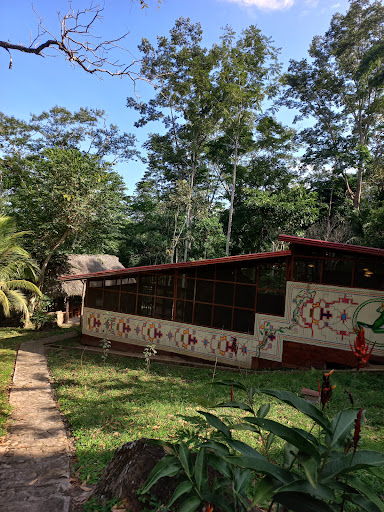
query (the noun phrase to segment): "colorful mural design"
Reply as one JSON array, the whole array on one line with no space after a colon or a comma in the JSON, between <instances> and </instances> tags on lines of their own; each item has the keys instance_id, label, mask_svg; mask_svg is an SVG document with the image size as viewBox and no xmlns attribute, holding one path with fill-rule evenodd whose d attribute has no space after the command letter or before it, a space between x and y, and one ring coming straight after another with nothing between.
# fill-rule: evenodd
<instances>
[{"instance_id":1,"label":"colorful mural design","mask_svg":"<svg viewBox=\"0 0 384 512\"><path fill-rule=\"evenodd\" d=\"M155 343L159 349L180 353L189 352L191 356L215 360L224 360L228 364L243 367L251 367L252 357L256 356L256 349L258 343L254 336L245 334L226 332L214 329L182 324L174 322L110 312L85 308L83 329L83 333L102 338L107 337L112 340L123 342L129 342L145 346L149 343ZM262 353L264 358L275 359L279 356L276 344L269 342L257 351Z\"/></svg>"},{"instance_id":2,"label":"colorful mural design","mask_svg":"<svg viewBox=\"0 0 384 512\"><path fill-rule=\"evenodd\" d=\"M367 341L376 343L373 354L384 356L384 293L379 291L345 288L293 282L287 282L285 310L285 317L278 317L262 314L256 314L254 336L168 321L85 308L83 328L83 333L102 338L107 337L112 340L145 346L149 343L153 343L163 350L182 354L188 352L195 357L221 361L240 367L251 367L252 357L278 361L282 361L283 340L286 340L349 351L359 328L364 327Z\"/></svg>"},{"instance_id":3,"label":"colorful mural design","mask_svg":"<svg viewBox=\"0 0 384 512\"><path fill-rule=\"evenodd\" d=\"M285 314L285 318L256 314L256 331L263 340L272 340L278 344L281 358L281 340L286 340L349 351L356 334L360 327L364 326L366 330L366 339L376 344L373 354L384 355L384 293L379 291L355 289L312 284L306 286L302 283L288 282L287 286Z\"/></svg>"}]
</instances>

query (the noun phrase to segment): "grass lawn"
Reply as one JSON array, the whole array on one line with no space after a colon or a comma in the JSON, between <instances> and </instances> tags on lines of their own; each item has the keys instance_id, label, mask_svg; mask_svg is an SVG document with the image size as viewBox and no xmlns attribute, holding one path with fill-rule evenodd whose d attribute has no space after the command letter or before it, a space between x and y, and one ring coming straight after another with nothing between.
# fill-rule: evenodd
<instances>
[{"instance_id":1,"label":"grass lawn","mask_svg":"<svg viewBox=\"0 0 384 512\"><path fill-rule=\"evenodd\" d=\"M99 354L85 353L81 364L81 351L59 350L50 351L49 359L60 407L68 420L76 441L79 476L94 484L116 448L125 442L144 437L174 440L195 435L198 430L206 433L206 424L204 418L196 412L200 409L209 410L215 414L236 420L235 412L230 409L213 409L214 405L230 399L230 388L212 385L212 370L172 366L153 363L149 375L144 370L144 361L127 358L110 356L104 365ZM370 373L336 373L332 374L332 383L337 385L328 408L331 417L342 407L350 407L345 387L355 396L355 407L364 407L367 411L360 447L384 451L384 409L383 375ZM316 389L319 372L285 372L237 373L218 371L215 379L241 381L245 384L263 388L284 389L299 393L303 386ZM273 402L268 418L287 422L308 430L313 426L311 420L277 400L258 394L255 398L256 408L263 403ZM256 447L260 447L258 438L253 440L250 432L239 432L239 437ZM242 391L235 389L234 400L243 400Z\"/></svg>"},{"instance_id":2,"label":"grass lawn","mask_svg":"<svg viewBox=\"0 0 384 512\"><path fill-rule=\"evenodd\" d=\"M10 412L10 407L8 403L8 392L11 381L17 350L22 342L38 338L54 335L63 332L63 328L47 332L38 332L32 329L14 328L8 328L0 327L0 438L6 434L5 427L6 419Z\"/></svg>"}]
</instances>

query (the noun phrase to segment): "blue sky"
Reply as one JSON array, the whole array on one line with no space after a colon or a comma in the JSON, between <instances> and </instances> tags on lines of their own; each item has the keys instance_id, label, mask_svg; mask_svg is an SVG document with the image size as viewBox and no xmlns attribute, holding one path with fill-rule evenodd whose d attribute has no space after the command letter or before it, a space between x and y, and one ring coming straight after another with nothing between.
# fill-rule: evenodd
<instances>
[{"instance_id":1,"label":"blue sky","mask_svg":"<svg viewBox=\"0 0 384 512\"><path fill-rule=\"evenodd\" d=\"M156 0L147 0L148 9L141 9L138 3L127 0L104 0L104 19L95 26L95 32L103 38L113 38L129 32L123 46L130 51L118 54L120 59L129 62L140 57L137 47L143 36L155 43L156 35L168 35L176 19L182 16L202 24L204 44L208 47L219 40L222 26L231 25L237 33L252 24L257 25L266 36L271 37L277 47L281 47L281 60L286 68L290 58L299 59L306 57L310 42L315 35L322 35L328 28L332 15L336 12L347 12L349 0L162 0L159 8ZM133 125L137 115L126 108L126 98L133 95L133 84L129 79L107 78L101 80L74 67L60 56L42 58L13 51L13 70L8 70L9 56L3 49L0 53L0 112L27 120L31 113L38 114L58 104L74 111L81 107L100 108L105 110L111 123L117 124L122 131L135 133L141 145L145 140L147 133L155 128L150 126L136 130ZM0 0L0 40L29 45L31 35L35 37L38 19L32 8L31 0ZM59 0L34 0L33 7L43 19L43 25L57 35L58 31L57 10L65 14L69 8L68 2ZM133 192L135 184L141 177L144 169L142 165L134 162L120 163L117 169L125 180L129 193ZM136 93L144 99L149 95L148 87L141 83L136 84ZM283 123L290 124L294 114L284 110L278 116ZM72 5L75 10L85 8L91 4L85 0L73 0Z\"/></svg>"}]
</instances>

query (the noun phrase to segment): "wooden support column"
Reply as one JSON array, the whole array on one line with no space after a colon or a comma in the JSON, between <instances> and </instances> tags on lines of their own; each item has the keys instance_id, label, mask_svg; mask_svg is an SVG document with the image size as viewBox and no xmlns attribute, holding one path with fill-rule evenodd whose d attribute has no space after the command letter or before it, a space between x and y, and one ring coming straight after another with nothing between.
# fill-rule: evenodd
<instances>
[{"instance_id":1,"label":"wooden support column","mask_svg":"<svg viewBox=\"0 0 384 512\"><path fill-rule=\"evenodd\" d=\"M70 301L69 297L67 297L66 304L66 314L65 323L69 323L69 311Z\"/></svg>"}]
</instances>

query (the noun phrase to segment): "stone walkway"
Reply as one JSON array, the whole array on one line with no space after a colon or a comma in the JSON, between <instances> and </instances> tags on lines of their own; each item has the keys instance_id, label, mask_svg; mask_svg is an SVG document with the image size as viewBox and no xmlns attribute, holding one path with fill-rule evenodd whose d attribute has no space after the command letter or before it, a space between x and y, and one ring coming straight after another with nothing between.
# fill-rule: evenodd
<instances>
[{"instance_id":1,"label":"stone walkway","mask_svg":"<svg viewBox=\"0 0 384 512\"><path fill-rule=\"evenodd\" d=\"M5 442L0 445L0 512L68 512L70 507L70 489L69 446L64 425L53 398L44 350L44 345L59 340L74 337L73 331L65 334L23 343L18 353L10 396L10 402L14 409L10 418L8 432Z\"/></svg>"}]
</instances>

